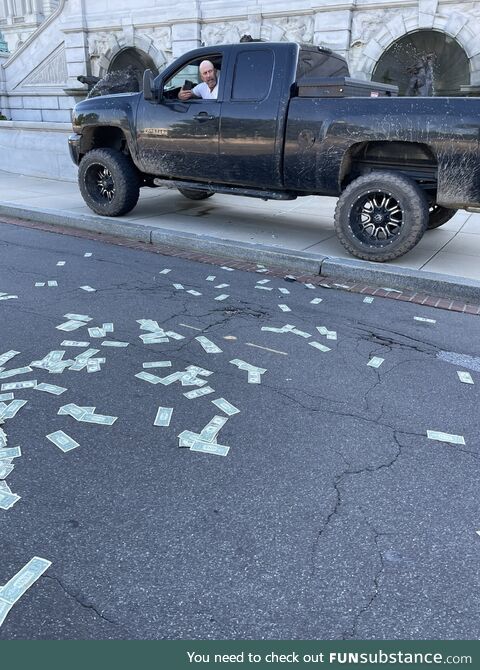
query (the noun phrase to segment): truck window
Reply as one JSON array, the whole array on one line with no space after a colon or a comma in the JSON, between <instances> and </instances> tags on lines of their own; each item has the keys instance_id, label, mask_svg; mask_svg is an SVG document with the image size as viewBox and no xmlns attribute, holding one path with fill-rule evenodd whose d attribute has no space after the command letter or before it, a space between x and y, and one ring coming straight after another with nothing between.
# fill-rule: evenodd
<instances>
[{"instance_id":1,"label":"truck window","mask_svg":"<svg viewBox=\"0 0 480 670\"><path fill-rule=\"evenodd\" d=\"M273 51L268 49L250 50L237 53L234 71L232 91L232 100L241 101L260 101L267 97L271 87L273 74L274 60Z\"/></svg>"},{"instance_id":2,"label":"truck window","mask_svg":"<svg viewBox=\"0 0 480 670\"><path fill-rule=\"evenodd\" d=\"M176 99L179 89L188 81L192 87L202 82L199 72L200 63L204 60L211 60L217 71L219 80L222 61L222 56L219 54L212 54L196 59L185 64L170 77L164 84L164 93L166 97Z\"/></svg>"}]
</instances>

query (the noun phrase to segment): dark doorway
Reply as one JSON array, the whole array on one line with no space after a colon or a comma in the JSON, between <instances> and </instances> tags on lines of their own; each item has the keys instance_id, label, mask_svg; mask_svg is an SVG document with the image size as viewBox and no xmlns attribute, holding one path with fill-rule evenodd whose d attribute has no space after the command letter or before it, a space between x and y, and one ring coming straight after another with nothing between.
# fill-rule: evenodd
<instances>
[{"instance_id":1,"label":"dark doorway","mask_svg":"<svg viewBox=\"0 0 480 670\"><path fill-rule=\"evenodd\" d=\"M469 61L463 49L455 39L441 32L428 30L420 30L404 36L391 45L380 58L373 72L372 80L399 86L399 95L405 95L412 76L412 69L419 60L433 53L433 95L440 96L456 96L461 95L461 85L470 85Z\"/></svg>"},{"instance_id":2,"label":"dark doorway","mask_svg":"<svg viewBox=\"0 0 480 670\"><path fill-rule=\"evenodd\" d=\"M154 63L153 59L149 55L142 51L133 47L129 47L122 50L116 54L112 60L108 69L108 73L125 70L130 66L132 67L138 80L140 87L142 83L144 71L147 69L151 69L155 77L158 75L158 70Z\"/></svg>"}]
</instances>

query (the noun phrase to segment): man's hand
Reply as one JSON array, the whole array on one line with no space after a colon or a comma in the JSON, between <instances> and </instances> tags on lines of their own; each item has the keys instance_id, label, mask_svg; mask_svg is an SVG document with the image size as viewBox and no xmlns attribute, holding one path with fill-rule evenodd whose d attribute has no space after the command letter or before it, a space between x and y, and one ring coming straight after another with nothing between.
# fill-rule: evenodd
<instances>
[{"instance_id":1,"label":"man's hand","mask_svg":"<svg viewBox=\"0 0 480 670\"><path fill-rule=\"evenodd\" d=\"M181 89L178 95L178 98L183 101L189 100L190 99L194 96L191 90L185 90Z\"/></svg>"}]
</instances>

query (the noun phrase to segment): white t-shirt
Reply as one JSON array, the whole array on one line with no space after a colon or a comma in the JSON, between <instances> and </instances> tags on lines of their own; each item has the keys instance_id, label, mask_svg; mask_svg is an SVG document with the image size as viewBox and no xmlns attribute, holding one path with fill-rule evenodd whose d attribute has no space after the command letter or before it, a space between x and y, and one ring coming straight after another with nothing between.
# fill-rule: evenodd
<instances>
[{"instance_id":1,"label":"white t-shirt","mask_svg":"<svg viewBox=\"0 0 480 670\"><path fill-rule=\"evenodd\" d=\"M197 85L192 89L192 93L196 96L205 99L217 99L218 91L218 77L217 79L217 83L213 90L210 90L207 83L203 82Z\"/></svg>"}]
</instances>

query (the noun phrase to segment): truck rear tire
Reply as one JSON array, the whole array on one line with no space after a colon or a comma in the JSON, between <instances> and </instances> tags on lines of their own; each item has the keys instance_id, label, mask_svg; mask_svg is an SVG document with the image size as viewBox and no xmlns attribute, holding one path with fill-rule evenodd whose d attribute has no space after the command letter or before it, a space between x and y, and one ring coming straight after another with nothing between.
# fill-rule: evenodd
<instances>
[{"instance_id":1,"label":"truck rear tire","mask_svg":"<svg viewBox=\"0 0 480 670\"><path fill-rule=\"evenodd\" d=\"M203 200L208 198L215 194L213 192L204 190L200 190L187 188L178 188L178 191L185 197L192 200Z\"/></svg>"},{"instance_id":2,"label":"truck rear tire","mask_svg":"<svg viewBox=\"0 0 480 670\"><path fill-rule=\"evenodd\" d=\"M129 157L113 149L107 148L103 149L94 149L87 153L82 159L79 166L78 180L81 193L87 205L97 214L113 217L124 215L133 209L137 203L139 197L140 181L137 170Z\"/></svg>"},{"instance_id":3,"label":"truck rear tire","mask_svg":"<svg viewBox=\"0 0 480 670\"><path fill-rule=\"evenodd\" d=\"M430 205L429 214L428 231L439 227L446 223L456 214L458 210L454 209L450 209L436 204Z\"/></svg>"},{"instance_id":4,"label":"truck rear tire","mask_svg":"<svg viewBox=\"0 0 480 670\"><path fill-rule=\"evenodd\" d=\"M360 177L347 186L339 198L335 213L335 230L340 241L351 254L364 260L379 262L383 262L395 259L410 251L419 241L427 228L429 217L429 206L424 194L414 181L400 174L379 170Z\"/></svg>"}]
</instances>

